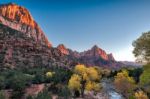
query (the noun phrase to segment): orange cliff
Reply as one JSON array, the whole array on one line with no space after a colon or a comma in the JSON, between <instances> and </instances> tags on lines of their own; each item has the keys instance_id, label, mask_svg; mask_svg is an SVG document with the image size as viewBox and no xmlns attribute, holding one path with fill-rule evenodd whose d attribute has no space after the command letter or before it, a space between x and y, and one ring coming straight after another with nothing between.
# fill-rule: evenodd
<instances>
[{"instance_id":1,"label":"orange cliff","mask_svg":"<svg viewBox=\"0 0 150 99\"><path fill-rule=\"evenodd\" d=\"M46 37L43 32L38 25L34 20L31 15L29 11L25 8L21 6L17 5L13 3L9 3L9 4L0 5L0 23L10 27L10 28L20 31L24 33L30 37L34 38L35 41L37 41L37 43L40 43L49 47L51 47L52 46Z\"/></svg>"},{"instance_id":2,"label":"orange cliff","mask_svg":"<svg viewBox=\"0 0 150 99\"><path fill-rule=\"evenodd\" d=\"M90 50L82 52L81 56L82 54L82 56L91 57L100 57L105 60L109 60L108 56L105 51L100 48L96 45L94 45Z\"/></svg>"},{"instance_id":3,"label":"orange cliff","mask_svg":"<svg viewBox=\"0 0 150 99\"><path fill-rule=\"evenodd\" d=\"M68 49L62 44L59 44L57 47L58 50L63 54L68 55L69 53Z\"/></svg>"},{"instance_id":4,"label":"orange cliff","mask_svg":"<svg viewBox=\"0 0 150 99\"><path fill-rule=\"evenodd\" d=\"M14 21L28 25L32 26L34 28L35 27L35 23L32 17L26 8L19 6L13 3L9 3L11 4L2 5L0 8L0 13L3 17L7 18L12 21Z\"/></svg>"}]
</instances>

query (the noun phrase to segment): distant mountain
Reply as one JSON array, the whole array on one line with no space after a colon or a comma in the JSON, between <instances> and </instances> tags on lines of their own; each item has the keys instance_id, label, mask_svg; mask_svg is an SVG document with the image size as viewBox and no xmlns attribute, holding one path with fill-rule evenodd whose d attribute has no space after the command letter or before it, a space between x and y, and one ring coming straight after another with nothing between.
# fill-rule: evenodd
<instances>
[{"instance_id":1,"label":"distant mountain","mask_svg":"<svg viewBox=\"0 0 150 99\"><path fill-rule=\"evenodd\" d=\"M34 20L29 11L25 8L21 6L17 5L13 3L9 3L9 4L0 5L0 66L8 68L23 67L28 68L26 67L43 66L47 66L45 67L54 66L60 66L70 68L75 65L78 64L85 64L89 66L98 66L112 68L120 68L122 65L122 63L115 61L115 60L112 54L108 54L102 49L95 45L90 49L86 51L82 52L73 51L70 49L65 47L65 45L61 44L56 47L56 48L52 46L52 45L48 40L44 33L39 26Z\"/></svg>"},{"instance_id":2,"label":"distant mountain","mask_svg":"<svg viewBox=\"0 0 150 99\"><path fill-rule=\"evenodd\" d=\"M130 61L119 61L122 63L126 66L127 66L140 67L142 66L142 64Z\"/></svg>"},{"instance_id":3,"label":"distant mountain","mask_svg":"<svg viewBox=\"0 0 150 99\"><path fill-rule=\"evenodd\" d=\"M92 48L86 51L80 53L80 57L79 58L80 62L89 66L99 66L111 68L118 68L122 66L122 64L116 61L115 60L112 54L107 54L104 50L100 48L96 45L95 44Z\"/></svg>"}]
</instances>

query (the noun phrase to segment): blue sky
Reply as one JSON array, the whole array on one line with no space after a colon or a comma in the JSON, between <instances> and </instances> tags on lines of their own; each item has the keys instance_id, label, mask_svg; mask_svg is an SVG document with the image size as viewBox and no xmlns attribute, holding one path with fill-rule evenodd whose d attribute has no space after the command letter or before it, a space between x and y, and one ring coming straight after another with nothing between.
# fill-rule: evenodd
<instances>
[{"instance_id":1,"label":"blue sky","mask_svg":"<svg viewBox=\"0 0 150 99\"><path fill-rule=\"evenodd\" d=\"M82 51L86 50L90 48L96 44L103 49L108 53L113 53L116 60L123 60L134 61L134 57L132 53L133 48L131 43L144 32L149 31L150 29L150 0L0 0L0 3L4 3L13 2L17 4L21 5L27 8L45 33L51 43L55 46L62 43L67 47L78 51Z\"/></svg>"}]
</instances>

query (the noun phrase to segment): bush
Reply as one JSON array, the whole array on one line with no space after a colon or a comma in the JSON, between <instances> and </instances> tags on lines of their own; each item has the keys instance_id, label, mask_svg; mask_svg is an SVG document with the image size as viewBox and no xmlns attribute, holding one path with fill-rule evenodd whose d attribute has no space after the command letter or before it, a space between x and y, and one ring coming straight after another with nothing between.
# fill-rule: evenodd
<instances>
[{"instance_id":1,"label":"bush","mask_svg":"<svg viewBox=\"0 0 150 99\"><path fill-rule=\"evenodd\" d=\"M35 98L36 99L52 99L52 98L48 91L47 90L43 90L45 91L39 93Z\"/></svg>"},{"instance_id":2,"label":"bush","mask_svg":"<svg viewBox=\"0 0 150 99\"><path fill-rule=\"evenodd\" d=\"M6 84L5 80L5 77L4 76L0 76L0 90L5 88L5 84L6 86L5 82Z\"/></svg>"},{"instance_id":3,"label":"bush","mask_svg":"<svg viewBox=\"0 0 150 99\"><path fill-rule=\"evenodd\" d=\"M140 77L140 84L145 85L149 85L150 83L150 64L148 64L144 66L144 71Z\"/></svg>"},{"instance_id":4,"label":"bush","mask_svg":"<svg viewBox=\"0 0 150 99\"><path fill-rule=\"evenodd\" d=\"M147 97L146 93L144 93L144 92L140 90L140 91L135 92L135 98L138 99L148 99L148 95Z\"/></svg>"},{"instance_id":5,"label":"bush","mask_svg":"<svg viewBox=\"0 0 150 99\"><path fill-rule=\"evenodd\" d=\"M132 76L134 79L136 83L138 83L140 79L140 75L143 73L143 69L141 68L134 68L136 69L131 69L127 70L129 71L129 76Z\"/></svg>"},{"instance_id":6,"label":"bush","mask_svg":"<svg viewBox=\"0 0 150 99\"><path fill-rule=\"evenodd\" d=\"M0 99L5 99L5 95L4 95L3 91L0 91Z\"/></svg>"},{"instance_id":7,"label":"bush","mask_svg":"<svg viewBox=\"0 0 150 99\"><path fill-rule=\"evenodd\" d=\"M67 84L72 74L72 72L70 70L58 67L56 68L52 68L52 71L55 72L55 73L51 79L51 81L55 84L61 83L62 84Z\"/></svg>"},{"instance_id":8,"label":"bush","mask_svg":"<svg viewBox=\"0 0 150 99\"><path fill-rule=\"evenodd\" d=\"M23 97L24 92L22 91L13 91L11 98L12 99L21 99L22 95Z\"/></svg>"},{"instance_id":9,"label":"bush","mask_svg":"<svg viewBox=\"0 0 150 99\"><path fill-rule=\"evenodd\" d=\"M40 74L36 74L33 79L33 83L35 84L39 84L44 82L45 80L45 79L44 75Z\"/></svg>"},{"instance_id":10,"label":"bush","mask_svg":"<svg viewBox=\"0 0 150 99\"><path fill-rule=\"evenodd\" d=\"M117 73L117 76L115 76L114 84L118 91L119 91L127 98L129 98L130 94L132 94L133 91L135 87L135 82L133 78L131 77L129 77L128 72L125 70L120 71L122 72Z\"/></svg>"},{"instance_id":11,"label":"bush","mask_svg":"<svg viewBox=\"0 0 150 99\"><path fill-rule=\"evenodd\" d=\"M69 98L71 95L71 93L67 86L65 86L61 88L59 94L58 92L59 96L60 96L64 98L65 99L69 99Z\"/></svg>"}]
</instances>

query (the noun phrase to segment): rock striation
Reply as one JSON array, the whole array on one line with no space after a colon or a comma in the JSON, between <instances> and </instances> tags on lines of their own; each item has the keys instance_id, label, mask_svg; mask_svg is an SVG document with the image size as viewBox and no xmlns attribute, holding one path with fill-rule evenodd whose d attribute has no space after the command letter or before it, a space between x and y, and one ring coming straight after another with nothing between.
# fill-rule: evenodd
<instances>
[{"instance_id":1,"label":"rock striation","mask_svg":"<svg viewBox=\"0 0 150 99\"><path fill-rule=\"evenodd\" d=\"M42 44L49 47L53 46L49 43L48 39L46 37L43 32L38 25L34 20L31 15L27 9L21 6L17 5L13 3L9 3L9 4L0 5L0 23L9 27L15 30L19 31L23 33L27 36L31 38L38 43Z\"/></svg>"}]
</instances>

